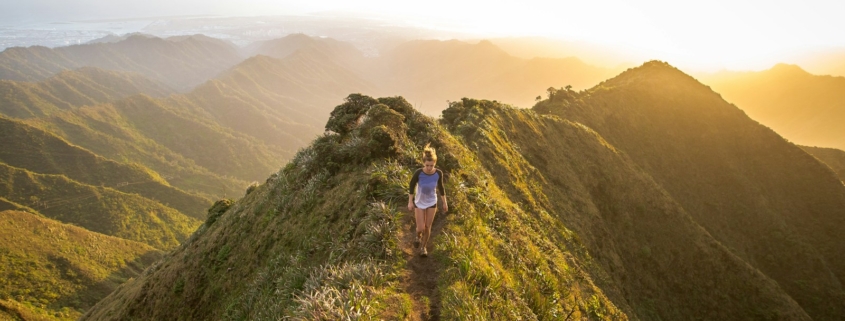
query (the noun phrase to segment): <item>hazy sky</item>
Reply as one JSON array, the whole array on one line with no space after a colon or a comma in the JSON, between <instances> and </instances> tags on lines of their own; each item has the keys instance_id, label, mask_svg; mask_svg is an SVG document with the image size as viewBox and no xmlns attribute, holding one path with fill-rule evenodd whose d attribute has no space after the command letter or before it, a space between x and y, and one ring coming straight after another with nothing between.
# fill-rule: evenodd
<instances>
[{"instance_id":1,"label":"hazy sky","mask_svg":"<svg viewBox=\"0 0 845 321\"><path fill-rule=\"evenodd\" d=\"M534 35L623 46L633 51L644 51L650 58L666 60L676 64L706 68L728 67L733 69L766 68L783 58L801 51L831 47L845 48L845 1L762 1L720 0L698 1L656 0L626 1L619 0L581 1L484 1L434 0L419 2L388 0L345 0L309 1L245 0L235 1L213 0L149 0L145 1L95 0L0 0L0 24L23 21L74 19L91 19L194 14L251 15L297 14L328 11L392 18L431 28L458 29L477 33L481 36Z\"/></svg>"}]
</instances>

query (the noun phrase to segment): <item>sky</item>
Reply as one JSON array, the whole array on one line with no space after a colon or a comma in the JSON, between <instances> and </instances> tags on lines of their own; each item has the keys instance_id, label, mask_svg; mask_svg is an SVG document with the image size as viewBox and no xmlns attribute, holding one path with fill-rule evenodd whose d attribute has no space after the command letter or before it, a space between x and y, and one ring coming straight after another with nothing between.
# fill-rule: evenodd
<instances>
[{"instance_id":1,"label":"sky","mask_svg":"<svg viewBox=\"0 0 845 321\"><path fill-rule=\"evenodd\" d=\"M787 57L803 52L845 47L845 38L841 32L845 27L845 1L744 1L740 0L680 1L655 0L541 1L534 0L498 1L431 0L424 2L385 0L295 0L289 1L267 0L150 0L144 1L112 0L0 0L0 25L21 21L73 19L111 19L154 16L207 14L233 16L280 15L325 12L397 20L423 27L471 32L481 37L514 36L540 36L610 45L632 53L635 58L659 59L697 69L712 69L757 70L767 68Z\"/></svg>"}]
</instances>

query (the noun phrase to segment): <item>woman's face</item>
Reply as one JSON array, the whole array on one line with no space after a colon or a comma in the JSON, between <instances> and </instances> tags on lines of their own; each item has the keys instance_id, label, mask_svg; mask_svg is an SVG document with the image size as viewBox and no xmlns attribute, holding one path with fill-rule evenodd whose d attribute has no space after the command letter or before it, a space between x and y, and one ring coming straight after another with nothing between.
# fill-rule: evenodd
<instances>
[{"instance_id":1,"label":"woman's face","mask_svg":"<svg viewBox=\"0 0 845 321\"><path fill-rule=\"evenodd\" d=\"M434 171L435 169L435 164L437 164L433 161L425 161L424 164L424 170L429 173Z\"/></svg>"}]
</instances>

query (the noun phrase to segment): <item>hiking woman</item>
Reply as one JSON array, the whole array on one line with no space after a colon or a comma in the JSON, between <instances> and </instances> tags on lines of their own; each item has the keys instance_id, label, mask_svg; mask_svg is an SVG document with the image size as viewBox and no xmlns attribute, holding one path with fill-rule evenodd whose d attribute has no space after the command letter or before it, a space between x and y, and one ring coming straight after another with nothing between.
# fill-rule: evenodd
<instances>
[{"instance_id":1,"label":"hiking woman","mask_svg":"<svg viewBox=\"0 0 845 321\"><path fill-rule=\"evenodd\" d=\"M437 196L439 195L443 202L443 212L448 211L448 207L443 182L444 176L441 170L435 168L437 158L435 149L428 144L424 148L422 159L424 167L416 171L412 177L409 186L409 196L408 209L415 211L416 225L416 236L415 247L419 247L420 251L420 256L425 257L427 254L426 246L431 234L431 229L437 207Z\"/></svg>"}]
</instances>

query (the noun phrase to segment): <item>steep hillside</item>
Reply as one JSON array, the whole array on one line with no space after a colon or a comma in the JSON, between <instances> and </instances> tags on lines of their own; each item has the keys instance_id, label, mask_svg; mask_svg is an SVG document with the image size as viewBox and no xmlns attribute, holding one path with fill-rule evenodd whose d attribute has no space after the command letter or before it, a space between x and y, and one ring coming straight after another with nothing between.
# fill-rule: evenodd
<instances>
[{"instance_id":1,"label":"steep hillside","mask_svg":"<svg viewBox=\"0 0 845 321\"><path fill-rule=\"evenodd\" d=\"M699 76L702 82L710 86L726 100L735 104L749 115L753 119L771 128L785 138L800 145L819 146L845 149L845 104L845 77L819 76L811 74L794 65L779 64L768 70L757 72L734 73L730 72Z\"/></svg>"},{"instance_id":2,"label":"steep hillside","mask_svg":"<svg viewBox=\"0 0 845 321\"><path fill-rule=\"evenodd\" d=\"M220 201L210 211L206 223L166 260L100 302L81 319L216 319L253 320L276 319L281 315L299 319L375 318L380 319L614 319L677 319L695 315L705 319L809 319L803 310L777 284L735 255L704 230L650 176L592 130L576 123L486 101L467 100L453 103L439 123L417 112L404 99L351 95L333 113L325 127L331 131L297 154L293 161L237 202ZM410 247L412 219L404 208L408 177L419 165L419 147L429 141L439 150L438 166L446 172L450 212L437 214L431 258L418 258Z\"/></svg>"},{"instance_id":3,"label":"steep hillside","mask_svg":"<svg viewBox=\"0 0 845 321\"><path fill-rule=\"evenodd\" d=\"M385 55L380 63L383 69L379 75L379 85L388 92L401 94L421 110L435 115L447 107L446 100L457 100L463 97L485 97L520 106L526 107L533 104L536 96L543 94L550 87L560 88L570 85L576 88L588 88L612 75L610 70L587 65L575 58L547 58L525 59L513 57L488 41L471 44L455 40L449 41L414 41L403 44Z\"/></svg>"},{"instance_id":4,"label":"steep hillside","mask_svg":"<svg viewBox=\"0 0 845 321\"><path fill-rule=\"evenodd\" d=\"M333 104L350 92L363 92L374 91L373 86L341 64L335 58L314 53L298 53L283 59L258 56L249 59L183 97L175 97L171 100L173 105L193 108L198 114L202 114L225 126L260 139L266 144L278 146L289 151L294 151L304 146L323 131L321 127L329 116Z\"/></svg>"},{"instance_id":5,"label":"steep hillside","mask_svg":"<svg viewBox=\"0 0 845 321\"><path fill-rule=\"evenodd\" d=\"M814 147L804 146L800 146L803 150L819 159L831 168L844 183L845 181L845 151L829 148Z\"/></svg>"},{"instance_id":6,"label":"steep hillside","mask_svg":"<svg viewBox=\"0 0 845 321\"><path fill-rule=\"evenodd\" d=\"M25 206L19 204L8 200L2 197L0 197L0 211L14 210L15 211L21 211L33 213L37 213L38 212L34 210Z\"/></svg>"},{"instance_id":7,"label":"steep hillside","mask_svg":"<svg viewBox=\"0 0 845 321\"><path fill-rule=\"evenodd\" d=\"M101 106L99 110L91 108L90 112L103 116L107 115L116 116L116 125L111 128L118 132L138 133L214 172L223 175L247 179L258 179L280 163L277 156L284 155L282 149L264 145L253 137L227 129L215 123L180 113L179 106L169 106L167 101L156 100L145 96L135 96L117 102L109 106ZM89 119L91 124L108 125L99 119Z\"/></svg>"},{"instance_id":8,"label":"steep hillside","mask_svg":"<svg viewBox=\"0 0 845 321\"><path fill-rule=\"evenodd\" d=\"M126 193L134 193L170 206L189 216L202 219L205 211L212 202L208 199L189 194L171 186L155 173L139 165L120 163L102 158L88 151L73 145L51 134L16 121L0 118L0 146L4 146L0 153L0 162L37 173L46 174L63 175L73 180L92 186L109 186Z\"/></svg>"},{"instance_id":9,"label":"steep hillside","mask_svg":"<svg viewBox=\"0 0 845 321\"><path fill-rule=\"evenodd\" d=\"M0 109L0 114L16 118L24 118L42 117L62 110L66 110L85 105L92 105L111 101L137 94L146 94L152 96L166 96L173 91L162 84L132 73L108 71L92 67L84 67L79 69L63 71L41 82L35 83L0 80Z\"/></svg>"},{"instance_id":10,"label":"steep hillside","mask_svg":"<svg viewBox=\"0 0 845 321\"><path fill-rule=\"evenodd\" d=\"M70 320L78 318L82 313L128 279L136 277L148 266L161 257L160 252L147 245L96 233L74 226L57 222L31 213L15 211L0 211L0 252L3 258L0 263L0 311L12 315L23 316L25 320L53 319Z\"/></svg>"},{"instance_id":11,"label":"steep hillside","mask_svg":"<svg viewBox=\"0 0 845 321\"><path fill-rule=\"evenodd\" d=\"M29 81L46 79L64 70L73 69L79 67L76 63L53 49L41 46L26 47L28 48L16 47L8 48L0 52L0 79L19 81Z\"/></svg>"},{"instance_id":12,"label":"steep hillside","mask_svg":"<svg viewBox=\"0 0 845 321\"><path fill-rule=\"evenodd\" d=\"M709 234L646 173L596 133L578 123L500 106L491 102L465 99L444 111L444 119L455 134L460 134L466 144L475 148L480 161L513 201L546 221L533 227L533 233L552 235L548 230L557 223L560 229L568 229L582 241L592 263L598 266L592 277L612 301L630 316L646 320L679 320L694 315L704 319L750 319L789 315L793 318L806 318L800 307L770 279L733 254Z\"/></svg>"},{"instance_id":13,"label":"steep hillside","mask_svg":"<svg viewBox=\"0 0 845 321\"><path fill-rule=\"evenodd\" d=\"M83 44L51 49L43 47L9 48L0 53L0 79L27 81L36 81L45 79L63 70L74 69L86 66L96 67L104 69L136 72L148 78L162 82L178 90L187 90L213 77L220 72L234 65L241 60L236 48L220 40L200 35L164 39L137 34L117 42Z\"/></svg>"},{"instance_id":14,"label":"steep hillside","mask_svg":"<svg viewBox=\"0 0 845 321\"><path fill-rule=\"evenodd\" d=\"M628 155L638 166L648 173L711 235L733 253L774 280L815 320L836 320L845 314L845 293L841 284L845 276L845 243L841 239L841 231L845 229L845 187L825 165L749 117L702 84L665 63L651 62L632 69L585 92L557 91L533 108L539 112L552 114L581 123L593 129L611 144Z\"/></svg>"},{"instance_id":15,"label":"steep hillside","mask_svg":"<svg viewBox=\"0 0 845 321\"><path fill-rule=\"evenodd\" d=\"M77 108L74 104L54 102L71 94L43 95L9 107L8 116L19 117L35 114L29 110L41 110L41 117L29 119L26 123L50 132L107 158L122 162L136 162L158 172L172 185L187 191L220 198L233 188L239 189L247 185L244 181L261 180L291 157L293 153L322 132L322 125L328 117L331 106L349 92L372 91L374 87L342 65L336 58L308 51L294 54L282 59L259 56L247 60L187 94L158 99L145 96L128 97L114 101L106 101ZM83 92L88 86L69 82L67 92ZM23 97L33 97L25 89L15 88ZM54 82L48 80L30 86L45 87ZM126 87L113 80L103 79L119 88Z\"/></svg>"},{"instance_id":16,"label":"steep hillside","mask_svg":"<svg viewBox=\"0 0 845 321\"><path fill-rule=\"evenodd\" d=\"M95 232L145 243L159 249L169 249L175 247L200 225L197 220L184 215L174 209L135 194L126 194L110 187L86 185L69 179L61 175L36 174L24 169L13 167L0 163L0 194L9 201L35 209L46 216L62 222L76 225Z\"/></svg>"}]
</instances>

